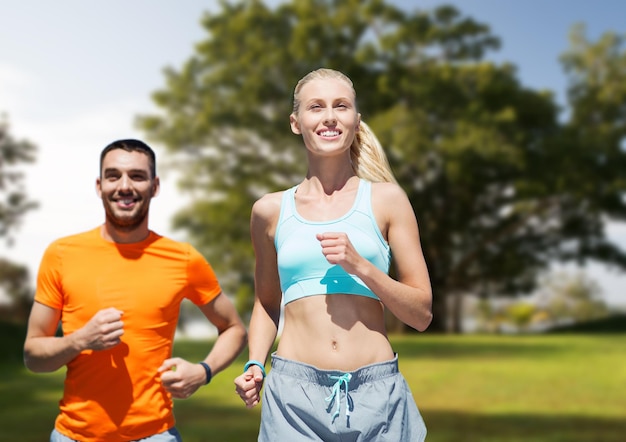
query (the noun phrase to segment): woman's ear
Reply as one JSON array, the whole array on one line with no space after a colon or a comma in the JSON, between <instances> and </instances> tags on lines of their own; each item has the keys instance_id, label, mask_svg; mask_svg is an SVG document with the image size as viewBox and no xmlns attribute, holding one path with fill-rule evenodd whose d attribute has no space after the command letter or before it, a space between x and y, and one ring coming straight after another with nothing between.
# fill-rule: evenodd
<instances>
[{"instance_id":1,"label":"woman's ear","mask_svg":"<svg viewBox=\"0 0 626 442\"><path fill-rule=\"evenodd\" d=\"M292 113L289 118L290 122L291 129L294 134L300 135L301 133L299 126L299 124L295 115Z\"/></svg>"}]
</instances>

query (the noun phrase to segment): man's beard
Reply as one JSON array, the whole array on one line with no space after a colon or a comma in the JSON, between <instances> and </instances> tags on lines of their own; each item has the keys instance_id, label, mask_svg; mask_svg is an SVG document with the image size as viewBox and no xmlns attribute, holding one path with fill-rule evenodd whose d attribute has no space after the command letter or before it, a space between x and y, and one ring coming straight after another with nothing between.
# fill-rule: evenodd
<instances>
[{"instance_id":1,"label":"man's beard","mask_svg":"<svg viewBox=\"0 0 626 442\"><path fill-rule=\"evenodd\" d=\"M148 215L148 207L143 208L140 212L128 217L123 217L117 216L107 201L104 204L106 219L109 225L119 231L130 232L134 230L142 224Z\"/></svg>"}]
</instances>

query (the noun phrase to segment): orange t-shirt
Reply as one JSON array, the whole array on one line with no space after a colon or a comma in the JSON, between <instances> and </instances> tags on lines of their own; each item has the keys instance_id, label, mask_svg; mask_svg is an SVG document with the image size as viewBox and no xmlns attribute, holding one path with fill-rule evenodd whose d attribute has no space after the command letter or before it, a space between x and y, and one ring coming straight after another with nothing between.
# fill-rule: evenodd
<instances>
[{"instance_id":1,"label":"orange t-shirt","mask_svg":"<svg viewBox=\"0 0 626 442\"><path fill-rule=\"evenodd\" d=\"M123 311L124 333L118 346L104 351L85 350L67 365L64 393L55 429L71 438L83 441L123 441L140 439L166 430L174 426L171 397L162 386L157 369L171 354L181 301L186 297L197 305L205 305L222 292L211 265L190 244L177 242L151 232L146 241L130 244L118 244L103 240L99 227L90 231L57 240L48 247L42 259L38 275L35 301L62 311L63 334L69 335L84 325L100 309L114 307Z\"/></svg>"}]
</instances>

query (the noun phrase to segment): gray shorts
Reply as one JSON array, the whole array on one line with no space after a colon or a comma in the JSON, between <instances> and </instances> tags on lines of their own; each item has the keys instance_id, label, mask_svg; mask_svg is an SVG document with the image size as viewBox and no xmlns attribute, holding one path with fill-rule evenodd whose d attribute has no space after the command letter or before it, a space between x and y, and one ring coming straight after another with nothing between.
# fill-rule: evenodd
<instances>
[{"instance_id":1,"label":"gray shorts","mask_svg":"<svg viewBox=\"0 0 626 442\"><path fill-rule=\"evenodd\" d=\"M425 440L426 428L409 388L398 368L398 357L385 362L368 365L349 373L330 370L320 370L310 365L288 360L272 354L271 369L266 379L262 397L261 422L258 442L290 441L361 442L368 441L387 442L420 442Z\"/></svg>"}]
</instances>

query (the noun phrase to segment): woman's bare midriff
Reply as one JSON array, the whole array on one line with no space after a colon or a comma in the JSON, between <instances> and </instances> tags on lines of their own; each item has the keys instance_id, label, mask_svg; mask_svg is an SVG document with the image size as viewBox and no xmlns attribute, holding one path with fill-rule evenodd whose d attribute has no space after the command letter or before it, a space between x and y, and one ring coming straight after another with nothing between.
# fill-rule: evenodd
<instances>
[{"instance_id":1,"label":"woman's bare midriff","mask_svg":"<svg viewBox=\"0 0 626 442\"><path fill-rule=\"evenodd\" d=\"M369 364L391 360L394 355L385 331L383 305L374 299L356 295L333 294L311 296L299 299L286 305L284 312L284 325L276 354L282 357L312 365L320 369L350 371Z\"/></svg>"}]
</instances>

